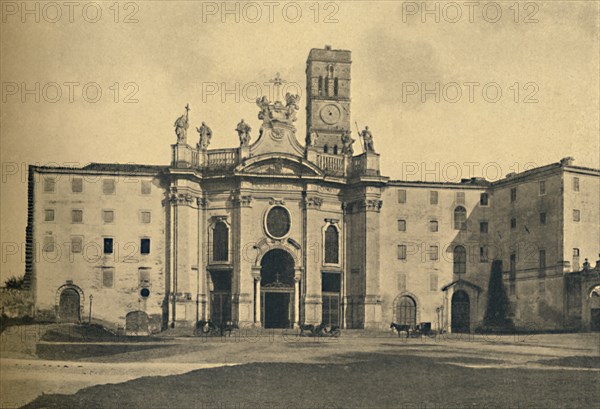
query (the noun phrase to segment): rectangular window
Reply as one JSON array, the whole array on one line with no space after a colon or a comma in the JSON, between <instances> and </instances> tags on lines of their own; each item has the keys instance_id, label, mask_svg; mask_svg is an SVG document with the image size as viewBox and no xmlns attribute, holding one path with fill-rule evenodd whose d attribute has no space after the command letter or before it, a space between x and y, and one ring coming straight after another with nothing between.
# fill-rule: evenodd
<instances>
[{"instance_id":1,"label":"rectangular window","mask_svg":"<svg viewBox=\"0 0 600 409\"><path fill-rule=\"evenodd\" d=\"M54 209L45 209L44 212L44 221L49 222L51 222L55 220L55 213Z\"/></svg>"},{"instance_id":2,"label":"rectangular window","mask_svg":"<svg viewBox=\"0 0 600 409\"><path fill-rule=\"evenodd\" d=\"M481 221L480 224L480 234L487 234L488 232L489 227L489 223L486 221Z\"/></svg>"},{"instance_id":3,"label":"rectangular window","mask_svg":"<svg viewBox=\"0 0 600 409\"><path fill-rule=\"evenodd\" d=\"M487 246L480 246L480 262L488 262L488 251Z\"/></svg>"},{"instance_id":4,"label":"rectangular window","mask_svg":"<svg viewBox=\"0 0 600 409\"><path fill-rule=\"evenodd\" d=\"M572 271L579 271L580 267L579 265L580 261L580 252L579 248L573 248L573 262Z\"/></svg>"},{"instance_id":5,"label":"rectangular window","mask_svg":"<svg viewBox=\"0 0 600 409\"><path fill-rule=\"evenodd\" d=\"M431 261L435 261L438 260L439 256L439 250L437 245L432 245L430 246L429 247L429 258Z\"/></svg>"},{"instance_id":6,"label":"rectangular window","mask_svg":"<svg viewBox=\"0 0 600 409\"><path fill-rule=\"evenodd\" d=\"M401 219L399 220L398 221L398 231L406 232L406 220Z\"/></svg>"},{"instance_id":7,"label":"rectangular window","mask_svg":"<svg viewBox=\"0 0 600 409\"><path fill-rule=\"evenodd\" d=\"M430 191L430 205L437 205L438 203L438 192L436 191Z\"/></svg>"},{"instance_id":8,"label":"rectangular window","mask_svg":"<svg viewBox=\"0 0 600 409\"><path fill-rule=\"evenodd\" d=\"M83 237L81 236L75 236L71 237L71 253L76 254L76 253L80 253L82 252L83 244Z\"/></svg>"},{"instance_id":9,"label":"rectangular window","mask_svg":"<svg viewBox=\"0 0 600 409\"><path fill-rule=\"evenodd\" d=\"M322 292L333 293L339 293L341 289L341 277L339 273L329 273L323 272L322 277L321 284Z\"/></svg>"},{"instance_id":10,"label":"rectangular window","mask_svg":"<svg viewBox=\"0 0 600 409\"><path fill-rule=\"evenodd\" d=\"M142 238L140 242L140 250L141 254L149 254L150 252L150 239L148 238Z\"/></svg>"},{"instance_id":11,"label":"rectangular window","mask_svg":"<svg viewBox=\"0 0 600 409\"><path fill-rule=\"evenodd\" d=\"M406 190L402 189L399 189L398 192L398 203L406 203L407 198L407 194Z\"/></svg>"},{"instance_id":12,"label":"rectangular window","mask_svg":"<svg viewBox=\"0 0 600 409\"><path fill-rule=\"evenodd\" d=\"M509 281L509 295L512 296L516 295L516 282L514 279Z\"/></svg>"},{"instance_id":13,"label":"rectangular window","mask_svg":"<svg viewBox=\"0 0 600 409\"><path fill-rule=\"evenodd\" d=\"M141 184L141 194L143 195L147 195L151 194L151 185L152 185L150 181L142 181Z\"/></svg>"},{"instance_id":14,"label":"rectangular window","mask_svg":"<svg viewBox=\"0 0 600 409\"><path fill-rule=\"evenodd\" d=\"M79 193L83 192L83 179L81 178L73 178L71 184L72 192L75 193Z\"/></svg>"},{"instance_id":15,"label":"rectangular window","mask_svg":"<svg viewBox=\"0 0 600 409\"><path fill-rule=\"evenodd\" d=\"M489 202L489 197L488 193L481 193L480 196L480 205L483 206L488 206Z\"/></svg>"},{"instance_id":16,"label":"rectangular window","mask_svg":"<svg viewBox=\"0 0 600 409\"><path fill-rule=\"evenodd\" d=\"M546 182L544 181L539 181L539 195L545 195L546 193Z\"/></svg>"},{"instance_id":17,"label":"rectangular window","mask_svg":"<svg viewBox=\"0 0 600 409\"><path fill-rule=\"evenodd\" d=\"M512 203L516 202L517 198L517 188L515 187L510 189L510 199L511 203Z\"/></svg>"},{"instance_id":18,"label":"rectangular window","mask_svg":"<svg viewBox=\"0 0 600 409\"><path fill-rule=\"evenodd\" d=\"M546 253L544 249L540 249L542 250L539 250L539 277L545 277L546 273Z\"/></svg>"},{"instance_id":19,"label":"rectangular window","mask_svg":"<svg viewBox=\"0 0 600 409\"><path fill-rule=\"evenodd\" d=\"M513 280L516 276L516 253L512 253L510 256L509 276L509 278L513 278Z\"/></svg>"},{"instance_id":20,"label":"rectangular window","mask_svg":"<svg viewBox=\"0 0 600 409\"><path fill-rule=\"evenodd\" d=\"M510 221L510 228L512 229L516 229L516 218L511 218Z\"/></svg>"},{"instance_id":21,"label":"rectangular window","mask_svg":"<svg viewBox=\"0 0 600 409\"><path fill-rule=\"evenodd\" d=\"M141 217L141 222L146 224L151 223L151 212L149 211L142 211L140 215Z\"/></svg>"},{"instance_id":22,"label":"rectangular window","mask_svg":"<svg viewBox=\"0 0 600 409\"><path fill-rule=\"evenodd\" d=\"M513 297L516 293L516 255L517 254L513 253L510 256L509 277L509 295L513 295Z\"/></svg>"},{"instance_id":23,"label":"rectangular window","mask_svg":"<svg viewBox=\"0 0 600 409\"><path fill-rule=\"evenodd\" d=\"M438 232L438 221L436 220L430 220L430 232Z\"/></svg>"},{"instance_id":24,"label":"rectangular window","mask_svg":"<svg viewBox=\"0 0 600 409\"><path fill-rule=\"evenodd\" d=\"M438 275L433 273L431 274L430 275L430 291L437 291L438 289Z\"/></svg>"},{"instance_id":25,"label":"rectangular window","mask_svg":"<svg viewBox=\"0 0 600 409\"><path fill-rule=\"evenodd\" d=\"M103 241L103 253L106 254L112 254L113 252L113 238L104 238Z\"/></svg>"},{"instance_id":26,"label":"rectangular window","mask_svg":"<svg viewBox=\"0 0 600 409\"><path fill-rule=\"evenodd\" d=\"M55 250L55 239L53 235L46 235L44 238L43 246L42 251L45 252L54 252Z\"/></svg>"},{"instance_id":27,"label":"rectangular window","mask_svg":"<svg viewBox=\"0 0 600 409\"><path fill-rule=\"evenodd\" d=\"M542 279L539 282L539 293L545 293L546 290L545 281L546 280Z\"/></svg>"},{"instance_id":28,"label":"rectangular window","mask_svg":"<svg viewBox=\"0 0 600 409\"><path fill-rule=\"evenodd\" d=\"M114 211L112 210L103 210L102 213L102 218L104 223L113 223L114 221Z\"/></svg>"},{"instance_id":29,"label":"rectangular window","mask_svg":"<svg viewBox=\"0 0 600 409\"><path fill-rule=\"evenodd\" d=\"M545 212L541 212L539 215L540 225L546 225L546 214Z\"/></svg>"},{"instance_id":30,"label":"rectangular window","mask_svg":"<svg viewBox=\"0 0 600 409\"><path fill-rule=\"evenodd\" d=\"M407 287L407 275L404 273L398 273L398 280L397 284L398 288L398 291L405 291Z\"/></svg>"},{"instance_id":31,"label":"rectangular window","mask_svg":"<svg viewBox=\"0 0 600 409\"><path fill-rule=\"evenodd\" d=\"M72 218L72 223L82 223L83 221L83 210L73 209L71 214Z\"/></svg>"},{"instance_id":32,"label":"rectangular window","mask_svg":"<svg viewBox=\"0 0 600 409\"><path fill-rule=\"evenodd\" d=\"M580 189L580 184L579 177L573 177L573 191L574 191L578 192Z\"/></svg>"},{"instance_id":33,"label":"rectangular window","mask_svg":"<svg viewBox=\"0 0 600 409\"><path fill-rule=\"evenodd\" d=\"M106 268L102 268L102 287L105 288L113 288L114 286L114 268L108 268L104 267Z\"/></svg>"},{"instance_id":34,"label":"rectangular window","mask_svg":"<svg viewBox=\"0 0 600 409\"><path fill-rule=\"evenodd\" d=\"M398 250L398 259L402 260L406 260L407 256L407 246L405 245L398 245L397 252Z\"/></svg>"},{"instance_id":35,"label":"rectangular window","mask_svg":"<svg viewBox=\"0 0 600 409\"><path fill-rule=\"evenodd\" d=\"M580 210L574 209L573 212L573 221L575 222L579 222L580 220Z\"/></svg>"},{"instance_id":36,"label":"rectangular window","mask_svg":"<svg viewBox=\"0 0 600 409\"><path fill-rule=\"evenodd\" d=\"M139 283L140 287L146 287L150 286L151 282L151 277L150 270L151 269L142 267L138 269L139 277Z\"/></svg>"},{"instance_id":37,"label":"rectangular window","mask_svg":"<svg viewBox=\"0 0 600 409\"><path fill-rule=\"evenodd\" d=\"M46 177L48 178L44 178L44 192L49 193L51 193L55 191L55 179L51 177Z\"/></svg>"},{"instance_id":38,"label":"rectangular window","mask_svg":"<svg viewBox=\"0 0 600 409\"><path fill-rule=\"evenodd\" d=\"M461 205L464 204L465 204L465 193L463 192L456 192L456 203Z\"/></svg>"},{"instance_id":39,"label":"rectangular window","mask_svg":"<svg viewBox=\"0 0 600 409\"><path fill-rule=\"evenodd\" d=\"M104 179L103 181L102 188L103 194L110 195L110 194L114 194L116 189L115 186L115 180L113 179Z\"/></svg>"}]
</instances>

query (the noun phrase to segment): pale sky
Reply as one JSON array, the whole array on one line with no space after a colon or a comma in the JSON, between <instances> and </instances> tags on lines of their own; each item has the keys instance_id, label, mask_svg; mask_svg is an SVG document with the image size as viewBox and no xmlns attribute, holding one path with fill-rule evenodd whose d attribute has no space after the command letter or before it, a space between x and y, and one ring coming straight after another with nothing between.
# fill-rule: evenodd
<instances>
[{"instance_id":1,"label":"pale sky","mask_svg":"<svg viewBox=\"0 0 600 409\"><path fill-rule=\"evenodd\" d=\"M22 16L21 2L2 2L1 43L1 154L2 168L1 201L2 279L24 273L24 257L5 254L6 243L15 242L24 247L26 216L26 164L86 164L90 162L169 164L170 146L176 139L173 124L188 102L191 107L188 140L194 144L198 136L192 130L204 120L213 130L212 148L239 146L234 128L242 117L252 126L254 137L260 126L254 101L257 84L263 84L279 72L282 78L305 89L305 62L311 48L322 48L325 44L352 51L352 122L372 130L376 150L381 153L382 173L394 179L420 180L426 166L428 180L455 181L461 177L482 176L495 179L513 171L554 162L565 156L574 156L576 165L600 168L599 91L599 2L588 1L520 2L498 2L502 14L495 23L497 10L480 3L472 10L459 1L461 17L445 2L428 2L431 11L439 7L439 23L433 14L420 15L422 2L363 1L323 2L278 2L270 19L268 2L228 2L232 14L221 16L223 2L177 1L122 2L117 17L114 1L97 2L83 10L84 3L70 11L61 1L61 14L44 2L30 2L39 4L39 23L34 14ZM98 103L88 102L81 95L84 84L97 83L103 93ZM305 116L301 108L297 124L299 140L304 142ZM414 90L414 84L434 91L425 95L402 92ZM34 88L38 82L40 103L23 90ZM138 103L123 103L133 91ZM68 83L76 83L71 103ZM87 97L94 98L96 89L89 85ZM502 93L497 102L490 102L499 88ZM435 85L439 84L439 103L435 102ZM63 96L57 97L55 84L59 84ZM303 15L294 23L298 8ZM234 92L221 95L223 87ZM97 10L103 13L94 24ZM206 92L217 88L216 96ZM122 22L127 17L138 22Z\"/></svg>"}]
</instances>

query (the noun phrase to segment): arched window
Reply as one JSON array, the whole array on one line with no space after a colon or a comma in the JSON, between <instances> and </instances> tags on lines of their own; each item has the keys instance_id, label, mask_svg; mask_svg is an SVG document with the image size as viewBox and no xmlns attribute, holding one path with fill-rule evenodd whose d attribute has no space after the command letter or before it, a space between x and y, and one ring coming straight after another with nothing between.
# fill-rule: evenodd
<instances>
[{"instance_id":1,"label":"arched window","mask_svg":"<svg viewBox=\"0 0 600 409\"><path fill-rule=\"evenodd\" d=\"M455 246L453 254L453 268L454 274L462 274L466 273L466 249L462 246Z\"/></svg>"},{"instance_id":2,"label":"arched window","mask_svg":"<svg viewBox=\"0 0 600 409\"><path fill-rule=\"evenodd\" d=\"M338 78L335 78L334 81L334 96L338 96L339 86L338 82Z\"/></svg>"},{"instance_id":3,"label":"arched window","mask_svg":"<svg viewBox=\"0 0 600 409\"><path fill-rule=\"evenodd\" d=\"M401 296L396 306L396 323L402 325L409 325L413 328L416 324L416 303L412 297L406 296Z\"/></svg>"},{"instance_id":4,"label":"arched window","mask_svg":"<svg viewBox=\"0 0 600 409\"><path fill-rule=\"evenodd\" d=\"M332 264L339 264L339 234L337 229L334 225L329 225L325 232L325 243L324 248L325 258L325 263Z\"/></svg>"},{"instance_id":5,"label":"arched window","mask_svg":"<svg viewBox=\"0 0 600 409\"><path fill-rule=\"evenodd\" d=\"M323 77L321 76L319 76L318 81L318 94L319 96L323 95Z\"/></svg>"},{"instance_id":6,"label":"arched window","mask_svg":"<svg viewBox=\"0 0 600 409\"><path fill-rule=\"evenodd\" d=\"M323 149L324 153L328 153L328 145L324 145Z\"/></svg>"},{"instance_id":7,"label":"arched window","mask_svg":"<svg viewBox=\"0 0 600 409\"><path fill-rule=\"evenodd\" d=\"M454 228L457 230L466 230L466 210L463 206L459 206L455 208L454 213Z\"/></svg>"},{"instance_id":8,"label":"arched window","mask_svg":"<svg viewBox=\"0 0 600 409\"><path fill-rule=\"evenodd\" d=\"M228 261L229 234L229 230L227 224L222 221L218 221L214 226L213 233L213 261Z\"/></svg>"},{"instance_id":9,"label":"arched window","mask_svg":"<svg viewBox=\"0 0 600 409\"><path fill-rule=\"evenodd\" d=\"M333 154L338 154L338 146L336 145L334 145L333 152Z\"/></svg>"},{"instance_id":10,"label":"arched window","mask_svg":"<svg viewBox=\"0 0 600 409\"><path fill-rule=\"evenodd\" d=\"M325 95L329 96L329 86L330 80L329 78L325 78Z\"/></svg>"}]
</instances>

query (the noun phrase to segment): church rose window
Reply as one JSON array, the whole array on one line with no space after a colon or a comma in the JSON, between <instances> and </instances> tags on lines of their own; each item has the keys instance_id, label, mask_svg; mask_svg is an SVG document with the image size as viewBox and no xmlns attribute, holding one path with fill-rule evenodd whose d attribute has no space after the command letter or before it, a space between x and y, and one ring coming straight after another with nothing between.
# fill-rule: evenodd
<instances>
[{"instance_id":1,"label":"church rose window","mask_svg":"<svg viewBox=\"0 0 600 409\"><path fill-rule=\"evenodd\" d=\"M291 224L291 221L289 213L284 207L276 206L271 208L267 215L266 220L266 229L268 234L274 238L281 238L287 235L289 232Z\"/></svg>"}]
</instances>

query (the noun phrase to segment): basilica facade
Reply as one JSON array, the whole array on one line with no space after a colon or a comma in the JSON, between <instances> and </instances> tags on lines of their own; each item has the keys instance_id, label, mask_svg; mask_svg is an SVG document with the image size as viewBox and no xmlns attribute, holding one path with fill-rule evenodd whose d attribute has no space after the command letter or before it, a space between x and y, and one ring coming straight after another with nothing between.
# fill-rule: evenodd
<instances>
[{"instance_id":1,"label":"basilica facade","mask_svg":"<svg viewBox=\"0 0 600 409\"><path fill-rule=\"evenodd\" d=\"M327 48L310 50L306 70L307 135L298 135L295 126L299 97L288 94L270 102L265 96L256 101L261 127L256 133L243 120L236 126L241 145L228 149L210 149L211 129L205 123L198 127L199 142L190 143L188 109L175 123L176 143L171 146L171 162L169 166L93 164L80 168L30 166L29 183L26 280L34 295L38 315L65 321L90 320L124 328L130 333L156 332L169 327L192 326L197 320L230 321L243 325L270 328L293 328L303 323L326 323L348 328L384 329L392 322L413 325L427 321L435 329L470 331L483 319L488 300L487 287L493 260L502 261L504 280L513 318L551 328L594 325L600 314L592 296L600 281L588 263L587 281L566 279L571 272L581 274L584 257L594 259L600 251L599 223L600 170L574 166L571 158L494 182L474 178L455 183L392 181L380 171L376 139L367 127L358 135L351 133L351 51ZM354 154L354 137L362 144L361 154ZM568 304L569 292L577 297Z\"/></svg>"}]
</instances>

